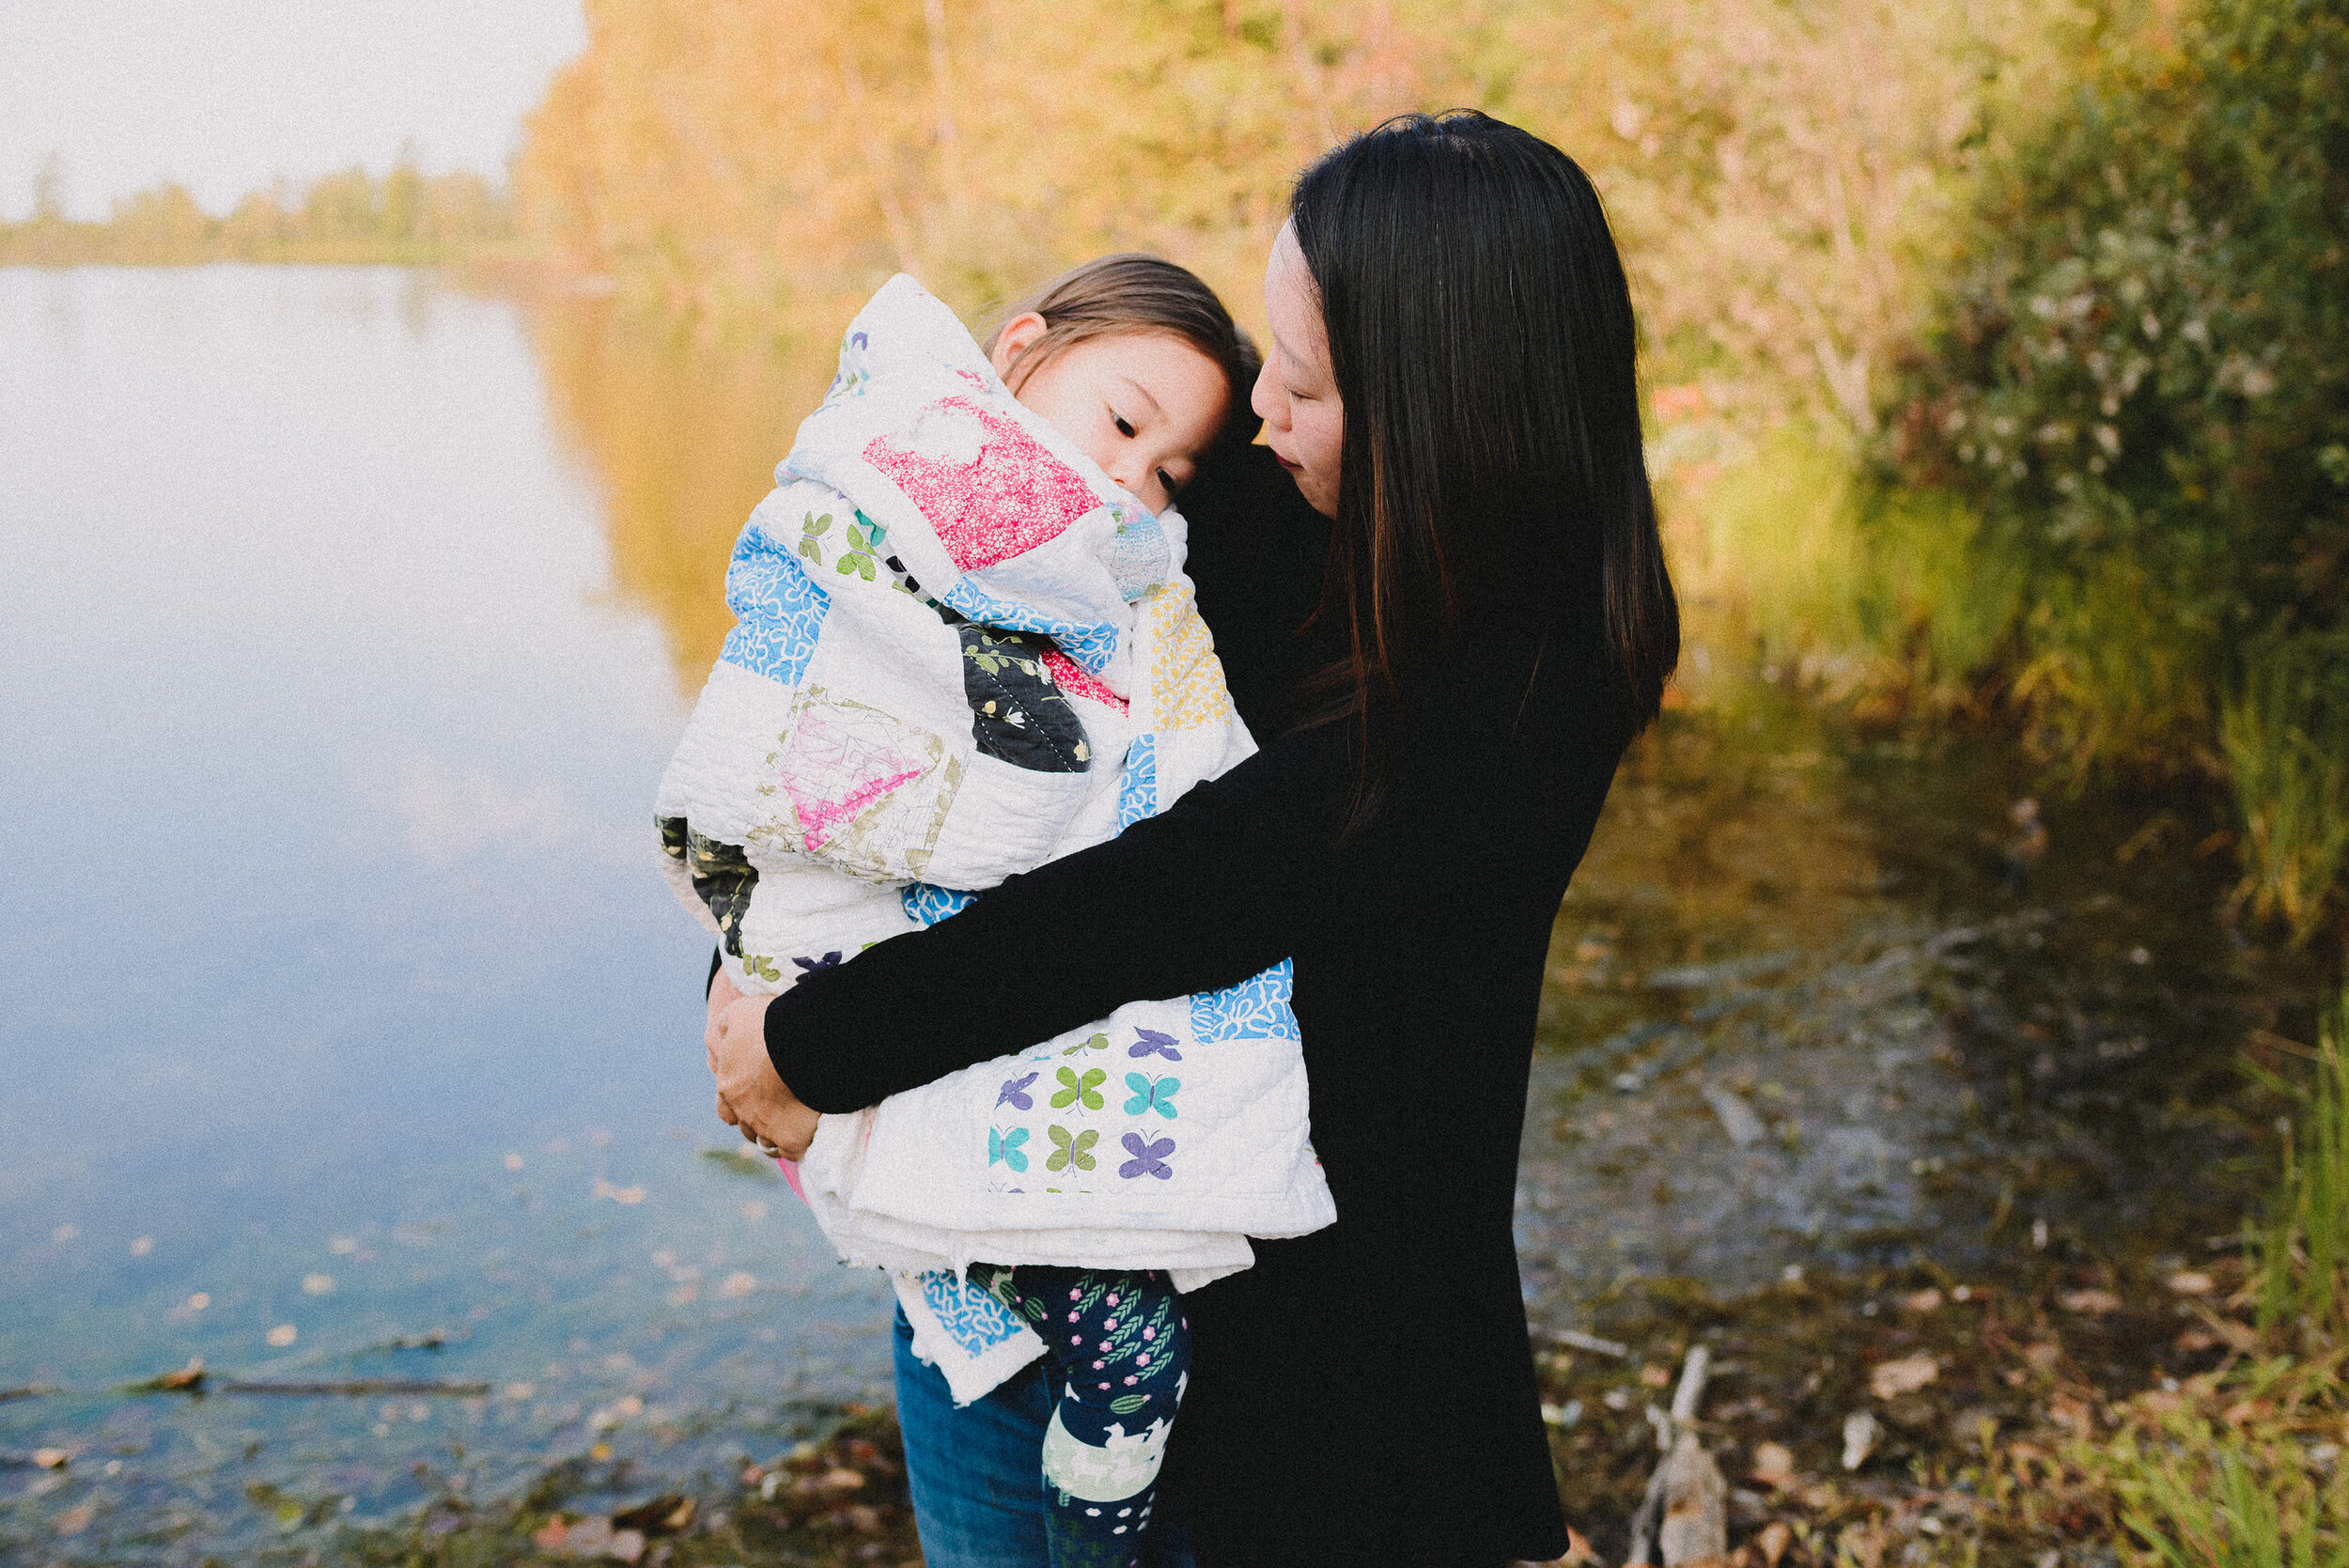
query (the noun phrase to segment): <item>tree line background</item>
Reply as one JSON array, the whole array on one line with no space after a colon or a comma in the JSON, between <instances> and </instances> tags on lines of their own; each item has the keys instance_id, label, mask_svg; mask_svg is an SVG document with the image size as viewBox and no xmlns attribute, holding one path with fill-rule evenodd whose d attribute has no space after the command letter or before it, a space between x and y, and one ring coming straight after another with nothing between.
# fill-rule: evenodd
<instances>
[{"instance_id":1,"label":"tree line background","mask_svg":"<svg viewBox=\"0 0 2349 1568\"><path fill-rule=\"evenodd\" d=\"M29 222L0 226L0 261L469 260L583 290L703 345L775 341L813 357L889 272L909 270L972 318L1056 269L1109 249L1149 248L1193 266L1256 324L1260 269L1295 171L1340 137L1404 110L1472 105L1526 126L1574 154L1601 187L1633 275L1674 567L1697 609L1749 641L1760 668L1885 725L1939 724L1960 715L2009 724L2061 781L2207 780L2229 791L2244 910L2304 939L2338 923L2349 854L2349 0L587 0L590 42L532 113L504 189L469 175L345 174L209 216L175 186L132 196L103 225L63 219L52 191ZM1686 693L1704 701L1706 671L1687 668ZM798 407L759 412L786 433Z\"/></svg>"},{"instance_id":2,"label":"tree line background","mask_svg":"<svg viewBox=\"0 0 2349 1568\"><path fill-rule=\"evenodd\" d=\"M73 220L64 212L62 166L51 158L36 180L33 211L24 222L0 225L0 265L63 266L95 264L179 265L218 261L431 264L458 261L512 245L512 203L505 186L471 170L426 176L405 151L381 179L357 166L321 178L300 191L284 181L246 195L225 216L209 213L184 186L169 180L116 201L107 220Z\"/></svg>"}]
</instances>

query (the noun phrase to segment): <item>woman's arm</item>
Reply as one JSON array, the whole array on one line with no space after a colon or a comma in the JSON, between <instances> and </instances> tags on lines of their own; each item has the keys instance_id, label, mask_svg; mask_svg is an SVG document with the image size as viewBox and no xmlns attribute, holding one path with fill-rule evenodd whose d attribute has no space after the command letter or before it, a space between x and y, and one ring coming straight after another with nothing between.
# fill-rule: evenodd
<instances>
[{"instance_id":1,"label":"woman's arm","mask_svg":"<svg viewBox=\"0 0 2349 1568\"><path fill-rule=\"evenodd\" d=\"M1288 957L1301 914L1310 909L1354 781L1346 730L1334 725L1283 738L1114 839L1004 881L951 920L873 947L849 963L807 976L765 1009L765 1037L774 1068L800 1101L823 1113L853 1110L976 1063L1021 1049L1131 1002L1230 986Z\"/></svg>"}]
</instances>

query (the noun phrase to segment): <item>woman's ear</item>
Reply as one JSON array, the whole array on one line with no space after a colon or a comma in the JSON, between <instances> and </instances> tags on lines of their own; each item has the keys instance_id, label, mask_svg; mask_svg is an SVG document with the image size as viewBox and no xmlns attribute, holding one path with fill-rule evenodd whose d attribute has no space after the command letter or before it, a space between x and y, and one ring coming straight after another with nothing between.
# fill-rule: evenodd
<instances>
[{"instance_id":1,"label":"woman's ear","mask_svg":"<svg viewBox=\"0 0 2349 1568\"><path fill-rule=\"evenodd\" d=\"M1010 318L999 330L989 357L992 366L998 375L1008 378L1009 367L1048 330L1048 323L1039 313L1029 311Z\"/></svg>"}]
</instances>

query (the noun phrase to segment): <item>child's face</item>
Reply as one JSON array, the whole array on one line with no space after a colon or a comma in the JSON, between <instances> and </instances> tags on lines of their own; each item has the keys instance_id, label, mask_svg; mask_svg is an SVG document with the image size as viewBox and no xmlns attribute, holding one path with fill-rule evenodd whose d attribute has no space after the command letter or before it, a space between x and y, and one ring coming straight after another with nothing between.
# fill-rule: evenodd
<instances>
[{"instance_id":1,"label":"child's face","mask_svg":"<svg viewBox=\"0 0 2349 1568\"><path fill-rule=\"evenodd\" d=\"M1163 509L1192 475L1198 459L1222 425L1228 396L1224 375L1213 360L1180 338L1154 334L1120 334L1082 340L1054 354L1017 386L1016 396L1074 442L1121 487L1153 511ZM1045 330L1044 318L1031 312L1005 323L991 357L1000 375Z\"/></svg>"}]
</instances>

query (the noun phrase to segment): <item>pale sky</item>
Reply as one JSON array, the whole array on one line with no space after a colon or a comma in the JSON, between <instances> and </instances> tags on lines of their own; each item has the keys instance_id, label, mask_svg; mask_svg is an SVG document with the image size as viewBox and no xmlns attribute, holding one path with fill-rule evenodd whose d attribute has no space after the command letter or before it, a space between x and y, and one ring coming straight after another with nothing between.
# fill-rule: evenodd
<instances>
[{"instance_id":1,"label":"pale sky","mask_svg":"<svg viewBox=\"0 0 2349 1568\"><path fill-rule=\"evenodd\" d=\"M0 218L20 219L31 211L34 177L51 152L61 157L69 210L78 216L104 216L111 199L167 178L181 180L213 211L282 175L298 182L360 162L380 174L410 140L428 172L463 166L500 175L525 111L535 104L553 71L585 46L581 0L0 0Z\"/></svg>"}]
</instances>

